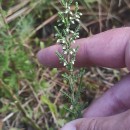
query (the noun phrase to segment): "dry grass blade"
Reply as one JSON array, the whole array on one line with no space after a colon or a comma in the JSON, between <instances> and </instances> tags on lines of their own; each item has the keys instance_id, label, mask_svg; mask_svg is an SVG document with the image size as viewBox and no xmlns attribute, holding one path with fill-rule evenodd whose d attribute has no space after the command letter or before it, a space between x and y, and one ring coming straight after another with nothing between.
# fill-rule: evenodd
<instances>
[{"instance_id":1,"label":"dry grass blade","mask_svg":"<svg viewBox=\"0 0 130 130\"><path fill-rule=\"evenodd\" d=\"M57 14L56 14L52 16L41 24L37 27L36 26L35 31L34 29L30 35L29 35L25 41L26 41L32 36L39 30L45 26L46 25L53 21L57 18Z\"/></svg>"},{"instance_id":2,"label":"dry grass blade","mask_svg":"<svg viewBox=\"0 0 130 130\"><path fill-rule=\"evenodd\" d=\"M13 14L18 11L23 7L27 5L31 0L23 0L23 1L11 8L9 10L7 14L7 17Z\"/></svg>"},{"instance_id":3,"label":"dry grass blade","mask_svg":"<svg viewBox=\"0 0 130 130\"><path fill-rule=\"evenodd\" d=\"M7 16L6 20L7 18L7 23L9 23L14 20L18 17L24 15L22 14L26 14L24 13L28 11L28 7L25 7L23 8L20 10L19 10L13 14L9 16Z\"/></svg>"},{"instance_id":4,"label":"dry grass blade","mask_svg":"<svg viewBox=\"0 0 130 130\"><path fill-rule=\"evenodd\" d=\"M98 0L98 4L99 12L99 22L100 32L102 32L102 26L103 28L102 21L102 9L101 0Z\"/></svg>"},{"instance_id":5,"label":"dry grass blade","mask_svg":"<svg viewBox=\"0 0 130 130\"><path fill-rule=\"evenodd\" d=\"M4 121L0 120L0 130L2 130L3 126L3 122Z\"/></svg>"},{"instance_id":6,"label":"dry grass blade","mask_svg":"<svg viewBox=\"0 0 130 130\"><path fill-rule=\"evenodd\" d=\"M128 7L130 8L130 1L126 0L124 0Z\"/></svg>"},{"instance_id":7,"label":"dry grass blade","mask_svg":"<svg viewBox=\"0 0 130 130\"><path fill-rule=\"evenodd\" d=\"M27 0L25 0L21 3L20 3L17 5L11 8L8 12L6 18L7 23L9 23L13 21L14 20L19 17L28 15L39 3L40 5L41 0L32 4L31 6L28 4L32 1L30 0L25 1Z\"/></svg>"}]
</instances>

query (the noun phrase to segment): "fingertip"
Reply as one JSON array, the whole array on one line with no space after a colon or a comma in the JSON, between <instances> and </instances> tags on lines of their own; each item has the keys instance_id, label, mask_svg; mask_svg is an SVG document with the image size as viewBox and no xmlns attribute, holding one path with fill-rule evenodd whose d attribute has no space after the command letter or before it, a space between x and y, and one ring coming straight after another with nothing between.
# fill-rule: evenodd
<instances>
[{"instance_id":1,"label":"fingertip","mask_svg":"<svg viewBox=\"0 0 130 130\"><path fill-rule=\"evenodd\" d=\"M100 118L95 117L97 118L93 117L91 118L83 118L77 119L73 121L70 122L64 126L61 130L93 130L93 128L100 128L99 124L97 122L98 120L100 124L101 119L100 121ZM94 126L96 127L93 127Z\"/></svg>"},{"instance_id":2,"label":"fingertip","mask_svg":"<svg viewBox=\"0 0 130 130\"><path fill-rule=\"evenodd\" d=\"M55 46L51 46L47 48L40 50L37 54L38 61L43 65L49 67L58 67L59 65L59 60L57 56L56 55L56 51L59 51L60 47L57 45L53 45Z\"/></svg>"},{"instance_id":3,"label":"fingertip","mask_svg":"<svg viewBox=\"0 0 130 130\"><path fill-rule=\"evenodd\" d=\"M40 50L37 54L37 58L40 64L42 64L44 66L48 66L49 62L48 64L49 60L48 58L47 54L48 56L46 49L44 49Z\"/></svg>"},{"instance_id":4,"label":"fingertip","mask_svg":"<svg viewBox=\"0 0 130 130\"><path fill-rule=\"evenodd\" d=\"M38 51L38 53L36 55L37 58L40 63L42 64L42 50Z\"/></svg>"}]
</instances>

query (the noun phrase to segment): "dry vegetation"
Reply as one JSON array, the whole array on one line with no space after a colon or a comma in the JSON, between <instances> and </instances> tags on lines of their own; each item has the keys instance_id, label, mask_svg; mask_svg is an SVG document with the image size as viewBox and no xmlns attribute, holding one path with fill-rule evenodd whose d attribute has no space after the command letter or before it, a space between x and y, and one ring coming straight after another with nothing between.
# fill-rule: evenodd
<instances>
[{"instance_id":1,"label":"dry vegetation","mask_svg":"<svg viewBox=\"0 0 130 130\"><path fill-rule=\"evenodd\" d=\"M57 16L57 11L62 9L59 2L55 0L51 1L41 0L3 0L3 2L0 2L0 90L0 129L5 130L57 130L64 124L71 119L68 113L64 108L68 103L65 97L61 94L61 90L67 90L68 88L65 82L62 80L61 75L65 69L51 69L43 67L39 64L36 58L36 53L42 48L52 45L55 41L54 34L54 30L53 26L56 24ZM129 18L130 10L130 4L129 0L80 0L80 10L83 14L80 24L81 24L80 37L86 37L109 29L118 27L129 26L130 22L130 16ZM127 69L116 70L105 68L91 67L93 68L87 68L87 72L84 76L84 90L80 101L86 102L90 104L93 99L99 96L116 82L120 79L121 76L128 72ZM72 5L71 10L75 9Z\"/></svg>"}]
</instances>

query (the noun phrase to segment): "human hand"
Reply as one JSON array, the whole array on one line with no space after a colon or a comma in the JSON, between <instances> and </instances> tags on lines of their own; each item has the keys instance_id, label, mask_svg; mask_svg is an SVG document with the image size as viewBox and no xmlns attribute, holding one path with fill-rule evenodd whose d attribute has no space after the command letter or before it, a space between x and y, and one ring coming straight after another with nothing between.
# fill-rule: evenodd
<instances>
[{"instance_id":1,"label":"human hand","mask_svg":"<svg viewBox=\"0 0 130 130\"><path fill-rule=\"evenodd\" d=\"M128 74L118 83L116 84L98 99L90 105L90 107L86 109L82 119L78 119L67 124L62 130L129 130L130 128L130 94L130 74ZM76 57L76 62L75 66L79 67L96 66L100 66L114 68L118 68L127 67L129 71L130 69L130 28L126 27L127 28L120 28L107 31L88 38L81 39L76 41L75 46L79 46L79 50ZM63 66L59 63L58 57L55 54L56 51L61 51L61 46L59 45L55 45L50 47L49 47L40 51L37 56L38 56L39 62L46 66L53 67L59 67Z\"/></svg>"}]
</instances>

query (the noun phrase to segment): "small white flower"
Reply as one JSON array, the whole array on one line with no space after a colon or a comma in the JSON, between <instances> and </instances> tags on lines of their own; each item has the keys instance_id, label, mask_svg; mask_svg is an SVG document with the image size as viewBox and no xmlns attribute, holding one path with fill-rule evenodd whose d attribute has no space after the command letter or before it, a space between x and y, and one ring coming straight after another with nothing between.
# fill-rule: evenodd
<instances>
[{"instance_id":1,"label":"small white flower","mask_svg":"<svg viewBox=\"0 0 130 130\"><path fill-rule=\"evenodd\" d=\"M75 20L79 22L81 20L77 19Z\"/></svg>"},{"instance_id":2,"label":"small white flower","mask_svg":"<svg viewBox=\"0 0 130 130\"><path fill-rule=\"evenodd\" d=\"M78 15L75 16L78 18L80 18L80 16Z\"/></svg>"},{"instance_id":3,"label":"small white flower","mask_svg":"<svg viewBox=\"0 0 130 130\"><path fill-rule=\"evenodd\" d=\"M73 106L71 104L70 109L71 110L73 110Z\"/></svg>"},{"instance_id":4,"label":"small white flower","mask_svg":"<svg viewBox=\"0 0 130 130\"><path fill-rule=\"evenodd\" d=\"M65 12L66 15L70 10L68 8Z\"/></svg>"},{"instance_id":5,"label":"small white flower","mask_svg":"<svg viewBox=\"0 0 130 130\"><path fill-rule=\"evenodd\" d=\"M61 26L63 24L58 24L58 26Z\"/></svg>"},{"instance_id":6,"label":"small white flower","mask_svg":"<svg viewBox=\"0 0 130 130\"><path fill-rule=\"evenodd\" d=\"M69 32L69 29L67 27L66 31Z\"/></svg>"},{"instance_id":7,"label":"small white flower","mask_svg":"<svg viewBox=\"0 0 130 130\"><path fill-rule=\"evenodd\" d=\"M71 56L73 53L71 50L70 52Z\"/></svg>"},{"instance_id":8,"label":"small white flower","mask_svg":"<svg viewBox=\"0 0 130 130\"><path fill-rule=\"evenodd\" d=\"M72 62L73 66L74 64L74 59Z\"/></svg>"},{"instance_id":9,"label":"small white flower","mask_svg":"<svg viewBox=\"0 0 130 130\"><path fill-rule=\"evenodd\" d=\"M70 15L74 15L73 14L70 10Z\"/></svg>"},{"instance_id":10,"label":"small white flower","mask_svg":"<svg viewBox=\"0 0 130 130\"><path fill-rule=\"evenodd\" d=\"M67 51L64 51L64 54L67 54Z\"/></svg>"},{"instance_id":11,"label":"small white flower","mask_svg":"<svg viewBox=\"0 0 130 130\"><path fill-rule=\"evenodd\" d=\"M60 41L60 39L58 39L57 42L58 44Z\"/></svg>"},{"instance_id":12,"label":"small white flower","mask_svg":"<svg viewBox=\"0 0 130 130\"><path fill-rule=\"evenodd\" d=\"M72 21L70 22L73 24L76 22Z\"/></svg>"},{"instance_id":13,"label":"small white flower","mask_svg":"<svg viewBox=\"0 0 130 130\"><path fill-rule=\"evenodd\" d=\"M73 52L76 52L76 50L77 49L73 48Z\"/></svg>"},{"instance_id":14,"label":"small white flower","mask_svg":"<svg viewBox=\"0 0 130 130\"><path fill-rule=\"evenodd\" d=\"M66 64L68 63L64 62L64 66L68 65Z\"/></svg>"},{"instance_id":15,"label":"small white flower","mask_svg":"<svg viewBox=\"0 0 130 130\"><path fill-rule=\"evenodd\" d=\"M57 35L59 34L55 34L55 37L59 36Z\"/></svg>"},{"instance_id":16,"label":"small white flower","mask_svg":"<svg viewBox=\"0 0 130 130\"><path fill-rule=\"evenodd\" d=\"M63 46L63 49L66 49L66 46Z\"/></svg>"},{"instance_id":17,"label":"small white flower","mask_svg":"<svg viewBox=\"0 0 130 130\"><path fill-rule=\"evenodd\" d=\"M69 17L70 20L74 18L73 17Z\"/></svg>"},{"instance_id":18,"label":"small white flower","mask_svg":"<svg viewBox=\"0 0 130 130\"><path fill-rule=\"evenodd\" d=\"M70 32L73 34L75 32L71 30Z\"/></svg>"},{"instance_id":19,"label":"small white flower","mask_svg":"<svg viewBox=\"0 0 130 130\"><path fill-rule=\"evenodd\" d=\"M84 14L80 13L78 14L81 16Z\"/></svg>"},{"instance_id":20,"label":"small white flower","mask_svg":"<svg viewBox=\"0 0 130 130\"><path fill-rule=\"evenodd\" d=\"M77 38L79 38L78 34L76 37Z\"/></svg>"},{"instance_id":21,"label":"small white flower","mask_svg":"<svg viewBox=\"0 0 130 130\"><path fill-rule=\"evenodd\" d=\"M75 43L75 40L72 42Z\"/></svg>"},{"instance_id":22,"label":"small white flower","mask_svg":"<svg viewBox=\"0 0 130 130\"><path fill-rule=\"evenodd\" d=\"M69 12L66 10L65 13L66 14Z\"/></svg>"},{"instance_id":23,"label":"small white flower","mask_svg":"<svg viewBox=\"0 0 130 130\"><path fill-rule=\"evenodd\" d=\"M65 40L62 40L62 43L65 43Z\"/></svg>"}]
</instances>

